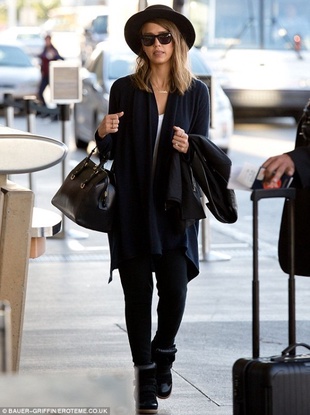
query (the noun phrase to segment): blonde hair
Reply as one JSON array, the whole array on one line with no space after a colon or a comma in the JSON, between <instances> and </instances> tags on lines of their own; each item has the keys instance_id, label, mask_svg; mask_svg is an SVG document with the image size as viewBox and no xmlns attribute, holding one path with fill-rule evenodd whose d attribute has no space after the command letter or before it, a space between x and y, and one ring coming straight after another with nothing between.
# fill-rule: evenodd
<instances>
[{"instance_id":1,"label":"blonde hair","mask_svg":"<svg viewBox=\"0 0 310 415\"><path fill-rule=\"evenodd\" d=\"M174 43L174 48L171 60L170 85L170 92L176 92L182 95L189 89L195 76L194 76L189 68L188 61L188 47L180 32L175 24L165 19L154 19L153 22L163 27L172 34L172 38ZM137 63L136 70L132 77L136 86L143 91L152 92L150 85L151 69L149 60L142 47L136 61Z\"/></svg>"}]
</instances>

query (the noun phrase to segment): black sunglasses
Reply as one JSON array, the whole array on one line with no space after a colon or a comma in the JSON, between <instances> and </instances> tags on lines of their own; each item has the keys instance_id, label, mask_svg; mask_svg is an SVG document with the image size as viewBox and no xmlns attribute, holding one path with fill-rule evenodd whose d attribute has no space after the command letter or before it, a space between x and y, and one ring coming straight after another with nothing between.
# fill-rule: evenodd
<instances>
[{"instance_id":1,"label":"black sunglasses","mask_svg":"<svg viewBox=\"0 0 310 415\"><path fill-rule=\"evenodd\" d=\"M141 41L144 46L152 46L155 42L156 37L160 43L161 44L165 45L171 43L172 39L172 34L168 32L166 33L164 33L156 35L142 35L141 37Z\"/></svg>"}]
</instances>

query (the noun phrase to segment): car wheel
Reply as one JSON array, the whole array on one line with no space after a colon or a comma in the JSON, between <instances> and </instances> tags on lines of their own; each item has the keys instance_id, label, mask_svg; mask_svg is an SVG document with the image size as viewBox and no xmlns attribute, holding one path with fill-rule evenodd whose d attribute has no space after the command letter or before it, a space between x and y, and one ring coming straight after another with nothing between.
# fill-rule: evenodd
<instances>
[{"instance_id":1,"label":"car wheel","mask_svg":"<svg viewBox=\"0 0 310 415\"><path fill-rule=\"evenodd\" d=\"M86 150L88 146L88 145L89 144L84 141L76 137L75 142L77 148L80 149Z\"/></svg>"},{"instance_id":2,"label":"car wheel","mask_svg":"<svg viewBox=\"0 0 310 415\"><path fill-rule=\"evenodd\" d=\"M74 107L74 131L75 143L77 148L80 149L86 150L88 144L87 140L83 139L83 137L81 137L79 131L77 127L77 121L78 115L76 107Z\"/></svg>"},{"instance_id":3,"label":"car wheel","mask_svg":"<svg viewBox=\"0 0 310 415\"><path fill-rule=\"evenodd\" d=\"M298 124L303 114L302 110L301 112L295 112L293 113L293 117L295 120L297 124Z\"/></svg>"},{"instance_id":4,"label":"car wheel","mask_svg":"<svg viewBox=\"0 0 310 415\"><path fill-rule=\"evenodd\" d=\"M80 149L86 150L88 145L88 142L84 140L80 137L77 129L75 125L74 131L75 137L75 143L77 148Z\"/></svg>"}]
</instances>

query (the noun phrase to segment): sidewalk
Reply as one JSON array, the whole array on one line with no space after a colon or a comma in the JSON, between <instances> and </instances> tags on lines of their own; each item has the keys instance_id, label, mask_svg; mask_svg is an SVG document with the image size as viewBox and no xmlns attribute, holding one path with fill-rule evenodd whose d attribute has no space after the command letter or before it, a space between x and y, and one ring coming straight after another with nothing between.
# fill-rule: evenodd
<instances>
[{"instance_id":1,"label":"sidewalk","mask_svg":"<svg viewBox=\"0 0 310 415\"><path fill-rule=\"evenodd\" d=\"M44 256L30 262L20 374L71 375L73 379L78 375L104 376L124 373L131 388L133 373L124 320L122 291L116 271L113 283L108 284L109 264L106 254L89 249L72 254L72 239L48 240L47 251ZM159 401L159 415L232 415L232 365L237 358L251 355L251 289L252 263L251 248L233 251L236 244L226 236L232 259L224 261L201 262L201 275L190 283L186 313L177 340L178 353L174 368L174 389L171 398L165 401ZM261 305L262 317L261 336L262 340L261 349L262 355L279 354L287 345L287 278L279 269L276 259L264 255L261 259ZM310 328L308 304L310 286L308 278L297 278L298 340L307 342L310 335ZM91 232L90 238L77 242L87 247L102 237L99 233ZM225 235L216 231L213 236L219 247Z\"/></svg>"},{"instance_id":2,"label":"sidewalk","mask_svg":"<svg viewBox=\"0 0 310 415\"><path fill-rule=\"evenodd\" d=\"M108 285L109 257L106 235L84 230L65 220L65 237L48 239L46 253L41 257L30 261L22 349L18 381L22 383L18 397L14 383L10 396L5 395L4 387L8 382L7 378L0 379L2 393L1 406L68 406L69 401L74 407L91 406L111 406L111 415L132 415L132 410L120 412L122 402L131 402L133 372L124 319L124 302L117 272L112 283ZM189 284L187 307L177 340L178 353L173 369L174 386L171 398L159 402L159 415L232 415L232 365L238 358L251 355L251 290L252 268L251 236L244 233L230 232L231 227L212 221L212 259L228 256L229 260L202 261L200 275ZM279 268L276 256L276 246L263 244L260 259L261 301L261 356L279 354L287 345L287 277ZM296 277L297 299L297 340L309 343L310 333L309 305L310 279ZM35 198L37 206L50 209L50 199L60 182L60 165L42 173L35 181ZM37 133L57 137L60 133L60 123L49 123L41 121L37 126ZM49 175L56 177L55 183L51 186L45 178ZM113 394L114 386L121 384L122 388ZM156 321L156 301L154 301L154 324Z\"/></svg>"}]
</instances>

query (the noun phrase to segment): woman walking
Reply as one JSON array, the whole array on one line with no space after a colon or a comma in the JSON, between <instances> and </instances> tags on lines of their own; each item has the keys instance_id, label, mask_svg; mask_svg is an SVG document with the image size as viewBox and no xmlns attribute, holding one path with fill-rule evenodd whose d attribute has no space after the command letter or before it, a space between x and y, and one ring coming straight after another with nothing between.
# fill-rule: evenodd
<instances>
[{"instance_id":1,"label":"woman walking","mask_svg":"<svg viewBox=\"0 0 310 415\"><path fill-rule=\"evenodd\" d=\"M199 274L198 243L198 219L184 227L177 204L167 204L168 182L173 156L178 154L182 161L189 162L191 157L189 135L194 133L208 138L209 118L209 94L206 85L194 77L187 64L188 52L195 42L195 31L190 21L183 15L164 5L154 5L132 16L126 23L124 32L127 43L137 56L136 73L117 80L112 86L110 94L109 114L104 117L96 132L96 140L101 156L109 155L114 161L117 191L117 218L109 239L111 258L111 269L118 269L124 293L126 325L137 380L136 393L137 413L157 413L158 404L157 398L168 398L172 389L171 367L177 351L175 341L184 313L188 282ZM152 339L152 323L151 319L153 288L153 272L155 276L158 295L156 334Z\"/></svg>"}]
</instances>

